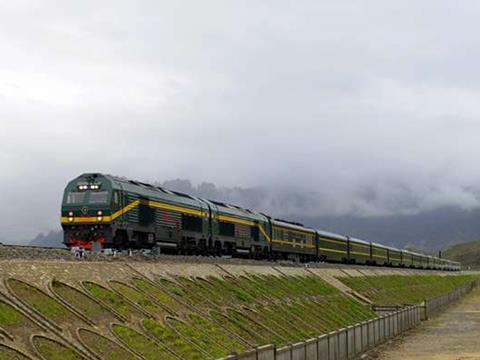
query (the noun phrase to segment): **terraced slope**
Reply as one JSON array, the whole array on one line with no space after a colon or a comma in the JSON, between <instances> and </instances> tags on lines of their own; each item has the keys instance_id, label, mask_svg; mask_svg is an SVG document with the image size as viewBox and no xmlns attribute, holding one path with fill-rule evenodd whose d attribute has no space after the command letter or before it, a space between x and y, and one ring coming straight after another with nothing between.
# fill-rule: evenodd
<instances>
[{"instance_id":1,"label":"terraced slope","mask_svg":"<svg viewBox=\"0 0 480 360\"><path fill-rule=\"evenodd\" d=\"M313 337L375 316L369 306L348 295L345 284L373 299L412 302L418 291L423 297L447 290L469 279L464 277L392 276L353 278L347 277L347 271L293 267L282 267L221 264L68 262L0 261L0 359L50 359L55 360L84 359L214 359L236 352L242 352L257 345L275 343L279 346ZM415 291L398 290L416 278ZM377 290L383 286L386 292ZM339 277L342 283L333 277Z\"/></svg>"},{"instance_id":2,"label":"terraced slope","mask_svg":"<svg viewBox=\"0 0 480 360\"><path fill-rule=\"evenodd\" d=\"M340 281L350 288L356 291L372 301L374 303L380 305L394 305L417 304L425 300L445 293L465 283L473 280L478 277L471 275L450 276L432 275L412 275L408 276L402 275L385 275L382 276L337 277Z\"/></svg>"}]
</instances>

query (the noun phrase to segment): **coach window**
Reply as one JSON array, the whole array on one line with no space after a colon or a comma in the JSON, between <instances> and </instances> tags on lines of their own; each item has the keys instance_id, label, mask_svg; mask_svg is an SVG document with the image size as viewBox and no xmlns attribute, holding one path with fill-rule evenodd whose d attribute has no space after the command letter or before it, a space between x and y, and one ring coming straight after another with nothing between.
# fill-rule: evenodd
<instances>
[{"instance_id":1,"label":"coach window","mask_svg":"<svg viewBox=\"0 0 480 360\"><path fill-rule=\"evenodd\" d=\"M113 201L115 205L118 205L119 203L119 195L117 191L115 191L113 197Z\"/></svg>"},{"instance_id":2,"label":"coach window","mask_svg":"<svg viewBox=\"0 0 480 360\"><path fill-rule=\"evenodd\" d=\"M255 241L259 241L259 230L258 226L251 226L250 228L250 232L251 236Z\"/></svg>"}]
</instances>

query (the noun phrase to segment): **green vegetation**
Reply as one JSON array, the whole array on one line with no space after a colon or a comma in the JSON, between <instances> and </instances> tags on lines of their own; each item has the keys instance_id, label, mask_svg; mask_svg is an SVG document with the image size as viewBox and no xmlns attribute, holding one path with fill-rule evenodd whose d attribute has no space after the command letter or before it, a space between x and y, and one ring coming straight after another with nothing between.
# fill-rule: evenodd
<instances>
[{"instance_id":1,"label":"green vegetation","mask_svg":"<svg viewBox=\"0 0 480 360\"><path fill-rule=\"evenodd\" d=\"M472 241L458 244L450 247L443 251L442 256L451 260L458 261L462 263L462 269L480 269L480 240L475 240L477 241Z\"/></svg>"},{"instance_id":2,"label":"green vegetation","mask_svg":"<svg viewBox=\"0 0 480 360\"><path fill-rule=\"evenodd\" d=\"M115 290L136 304L144 309L151 314L156 316L157 318L162 319L167 313L162 307L158 305L153 301L144 293L140 292L129 286L123 283L115 281L111 281L109 284L111 288Z\"/></svg>"},{"instance_id":3,"label":"green vegetation","mask_svg":"<svg viewBox=\"0 0 480 360\"><path fill-rule=\"evenodd\" d=\"M15 326L20 324L26 320L18 311L11 306L7 304L2 301L0 301L0 327L6 328Z\"/></svg>"},{"instance_id":4,"label":"green vegetation","mask_svg":"<svg viewBox=\"0 0 480 360\"><path fill-rule=\"evenodd\" d=\"M78 360L85 358L72 349L65 346L55 341L45 337L41 336L37 336L33 338L33 343L38 352L45 358L51 360Z\"/></svg>"},{"instance_id":5,"label":"green vegetation","mask_svg":"<svg viewBox=\"0 0 480 360\"><path fill-rule=\"evenodd\" d=\"M167 323L185 338L194 343L202 349L208 352L211 356L220 357L226 355L230 352L221 344L216 341L216 339L210 337L206 332L198 331L198 328L196 328L190 324L174 319L167 319Z\"/></svg>"},{"instance_id":6,"label":"green vegetation","mask_svg":"<svg viewBox=\"0 0 480 360\"><path fill-rule=\"evenodd\" d=\"M163 348L159 347L155 342L134 330L122 325L115 325L113 328L114 333L130 347L143 356L149 360L155 360L159 359L166 360L175 359L175 357L169 353Z\"/></svg>"},{"instance_id":7,"label":"green vegetation","mask_svg":"<svg viewBox=\"0 0 480 360\"><path fill-rule=\"evenodd\" d=\"M126 360L135 360L135 357L115 343L108 339L104 337L87 330L83 329L79 331L82 342L91 349L104 360L115 360L119 359Z\"/></svg>"},{"instance_id":8,"label":"green vegetation","mask_svg":"<svg viewBox=\"0 0 480 360\"><path fill-rule=\"evenodd\" d=\"M30 360L25 356L12 349L2 345L0 345L0 360Z\"/></svg>"},{"instance_id":9,"label":"green vegetation","mask_svg":"<svg viewBox=\"0 0 480 360\"><path fill-rule=\"evenodd\" d=\"M133 316L140 316L139 312L123 298L112 291L92 282L84 282L85 288L89 291L92 296L102 301L109 306L119 313L127 318L131 318Z\"/></svg>"},{"instance_id":10,"label":"green vegetation","mask_svg":"<svg viewBox=\"0 0 480 360\"><path fill-rule=\"evenodd\" d=\"M451 276L429 275L410 275L406 276L398 275L389 275L387 276L342 277L338 279L343 283L371 300L376 304L383 305L395 305L414 304L419 303L426 299L434 297L452 290L457 287L473 280L477 277L467 275Z\"/></svg>"},{"instance_id":11,"label":"green vegetation","mask_svg":"<svg viewBox=\"0 0 480 360\"><path fill-rule=\"evenodd\" d=\"M108 311L79 291L61 282L54 280L52 283L52 287L54 292L74 309L96 323L100 321L104 321L113 320L114 318L113 314Z\"/></svg>"},{"instance_id":12,"label":"green vegetation","mask_svg":"<svg viewBox=\"0 0 480 360\"><path fill-rule=\"evenodd\" d=\"M272 343L279 346L300 341L375 317L375 313L369 307L346 295L316 276L283 276L279 275L246 275L238 277L219 277L195 278L177 277L173 279L159 278L152 282L147 279L135 278L130 282L110 281L107 287L93 282L84 282L83 287L89 295L59 281L52 281L52 290L75 310L97 323L119 321L113 312L121 314L124 322L112 326L112 334L105 337L88 330L80 330L79 335L83 343L100 357L109 360L119 359L132 360L136 357L123 347L147 359L175 359L198 360L219 358L234 352L240 353L252 347ZM429 275L342 277L340 281L378 304L399 304L416 303L451 290L475 278L471 276L442 276L425 273ZM18 298L61 326L77 325L82 322L60 303L37 288L17 280L10 279L7 283ZM37 349L45 358L66 360L82 358L78 353L50 339L38 336L34 341ZM5 328L22 326L24 319L20 312L0 300L0 326ZM113 335L121 342L122 346L107 338ZM0 358L13 358L2 354L10 351L0 349ZM136 329L141 323L143 330Z\"/></svg>"},{"instance_id":13,"label":"green vegetation","mask_svg":"<svg viewBox=\"0 0 480 360\"><path fill-rule=\"evenodd\" d=\"M194 329L199 333L205 334L211 341L221 345L225 349L230 353L234 351L239 352L246 350L246 344L245 344L232 334L230 334L220 327L213 321L197 314L190 314L189 319Z\"/></svg>"},{"instance_id":14,"label":"green vegetation","mask_svg":"<svg viewBox=\"0 0 480 360\"><path fill-rule=\"evenodd\" d=\"M208 358L197 346L189 342L183 338L175 331L168 326L165 326L153 320L149 319L144 319L144 325L151 335L152 335L163 344L165 345L183 359L190 360L198 360Z\"/></svg>"},{"instance_id":15,"label":"green vegetation","mask_svg":"<svg viewBox=\"0 0 480 360\"><path fill-rule=\"evenodd\" d=\"M153 285L145 279L134 278L132 281L133 285L142 291L148 294L154 298L166 308L172 315L176 315L180 312L185 310L184 306L181 304L174 298L158 287Z\"/></svg>"},{"instance_id":16,"label":"green vegetation","mask_svg":"<svg viewBox=\"0 0 480 360\"><path fill-rule=\"evenodd\" d=\"M270 275L233 278L190 279L178 277L175 282L162 279L159 283L168 291L189 301L196 308L208 311L211 315L211 319L189 314L187 323L170 320L170 324L186 338L210 352L212 356L221 356L234 350L238 352L245 350L248 344L262 344L274 342L278 345L298 341L376 316L369 308L348 297L316 276L298 277L283 277ZM225 311L218 311L227 304L231 308Z\"/></svg>"},{"instance_id":17,"label":"green vegetation","mask_svg":"<svg viewBox=\"0 0 480 360\"><path fill-rule=\"evenodd\" d=\"M23 301L32 307L46 317L54 322L78 321L79 320L62 305L54 299L35 287L14 279L9 279L8 284L14 293Z\"/></svg>"},{"instance_id":18,"label":"green vegetation","mask_svg":"<svg viewBox=\"0 0 480 360\"><path fill-rule=\"evenodd\" d=\"M240 337L245 340L251 345L257 345L260 343L266 343L268 342L265 337L263 337L261 332L256 332L254 328L248 324L246 320L241 314L234 310L229 309L226 314L220 312L216 310L210 310L210 317L218 323L222 324L232 333L236 334ZM263 331L258 325L257 330Z\"/></svg>"}]
</instances>

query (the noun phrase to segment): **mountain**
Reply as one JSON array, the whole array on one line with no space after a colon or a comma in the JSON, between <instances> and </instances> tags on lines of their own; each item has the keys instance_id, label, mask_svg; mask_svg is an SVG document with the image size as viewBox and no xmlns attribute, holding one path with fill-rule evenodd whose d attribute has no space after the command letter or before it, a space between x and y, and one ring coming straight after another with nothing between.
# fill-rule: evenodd
<instances>
[{"instance_id":1,"label":"mountain","mask_svg":"<svg viewBox=\"0 0 480 360\"><path fill-rule=\"evenodd\" d=\"M464 269L472 268L473 269L480 269L480 240L475 240L477 241L473 241L457 244L450 247L443 252L443 256L446 258L461 262Z\"/></svg>"},{"instance_id":2,"label":"mountain","mask_svg":"<svg viewBox=\"0 0 480 360\"><path fill-rule=\"evenodd\" d=\"M46 234L46 235L42 233L38 234L34 239L29 242L29 245L33 246L56 247L64 247L63 242L62 244L63 238L63 231L57 231L53 230Z\"/></svg>"},{"instance_id":3,"label":"mountain","mask_svg":"<svg viewBox=\"0 0 480 360\"><path fill-rule=\"evenodd\" d=\"M416 204L415 195L408 193L402 194L412 202L400 199L392 200L392 208L383 215L370 216L365 211L359 210L350 215L328 215L336 212L331 208L327 198L320 193L312 192L302 192L295 188L273 189L259 187L249 188L231 187L219 187L211 183L202 183L195 187L189 180L178 179L157 184L163 187L209 199L222 201L267 213L274 217L278 217L299 222L311 227L348 235L401 248L409 247L435 252L453 244L480 238L480 209L466 210L459 207L447 206L439 207L432 210L413 206L406 211L407 215L402 214L402 204ZM378 198L374 190L365 192L356 201L362 209L368 209L372 199Z\"/></svg>"},{"instance_id":4,"label":"mountain","mask_svg":"<svg viewBox=\"0 0 480 360\"><path fill-rule=\"evenodd\" d=\"M412 215L395 215L376 217L333 216L294 218L306 225L316 228L327 230L397 247L413 247L431 251L438 251L451 245L480 238L480 210L463 210L451 208L444 208Z\"/></svg>"}]
</instances>

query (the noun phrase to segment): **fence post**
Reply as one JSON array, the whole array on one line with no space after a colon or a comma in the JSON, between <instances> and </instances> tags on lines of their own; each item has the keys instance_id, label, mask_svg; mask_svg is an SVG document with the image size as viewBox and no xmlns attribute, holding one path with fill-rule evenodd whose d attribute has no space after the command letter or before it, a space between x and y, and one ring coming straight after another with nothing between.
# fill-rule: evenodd
<instances>
[{"instance_id":1,"label":"fence post","mask_svg":"<svg viewBox=\"0 0 480 360\"><path fill-rule=\"evenodd\" d=\"M369 348L368 321L363 321L361 324L361 332L362 342L361 340L362 347L362 351L364 351Z\"/></svg>"},{"instance_id":2,"label":"fence post","mask_svg":"<svg viewBox=\"0 0 480 360\"><path fill-rule=\"evenodd\" d=\"M305 360L318 360L318 339L314 338L310 339L305 342Z\"/></svg>"},{"instance_id":3,"label":"fence post","mask_svg":"<svg viewBox=\"0 0 480 360\"><path fill-rule=\"evenodd\" d=\"M257 350L257 360L271 360L275 359L276 349L275 345L273 344L269 344L271 345L266 345L258 347Z\"/></svg>"},{"instance_id":4,"label":"fence post","mask_svg":"<svg viewBox=\"0 0 480 360\"><path fill-rule=\"evenodd\" d=\"M329 356L329 339L328 341L329 336L328 334L324 334L324 335L318 337L317 340L317 358L320 359L330 359Z\"/></svg>"},{"instance_id":5,"label":"fence post","mask_svg":"<svg viewBox=\"0 0 480 360\"><path fill-rule=\"evenodd\" d=\"M333 331L328 334L328 347L329 355L328 359L331 360L339 360L338 357L338 343L337 332Z\"/></svg>"},{"instance_id":6,"label":"fence post","mask_svg":"<svg viewBox=\"0 0 480 360\"><path fill-rule=\"evenodd\" d=\"M349 326L346 328L347 346L347 354L346 358L349 359L354 357L355 353L356 342L355 335L355 326Z\"/></svg>"},{"instance_id":7,"label":"fence post","mask_svg":"<svg viewBox=\"0 0 480 360\"><path fill-rule=\"evenodd\" d=\"M354 355L357 355L362 352L364 348L363 343L363 327L364 327L363 323L359 323L361 324L357 324L354 326L355 338L355 348Z\"/></svg>"}]
</instances>

